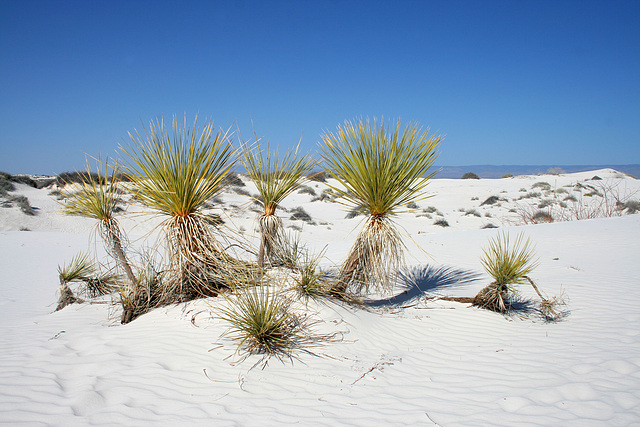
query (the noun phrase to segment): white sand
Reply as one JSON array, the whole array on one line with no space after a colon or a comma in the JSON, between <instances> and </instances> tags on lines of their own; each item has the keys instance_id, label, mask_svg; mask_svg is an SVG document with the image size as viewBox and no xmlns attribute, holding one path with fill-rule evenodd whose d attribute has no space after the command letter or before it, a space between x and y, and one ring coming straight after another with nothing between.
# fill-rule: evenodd
<instances>
[{"instance_id":1,"label":"white sand","mask_svg":"<svg viewBox=\"0 0 640 427\"><path fill-rule=\"evenodd\" d=\"M490 281L480 264L481 249L498 230L479 228L489 222L514 232L523 231L536 245L541 264L531 275L549 296L563 289L569 299L569 316L559 323L546 323L537 318L510 318L453 302L420 300L365 311L311 303L308 308L320 321L318 332L341 331L343 340L298 353L296 359L282 363L273 359L265 369L252 368L257 356L238 363L234 342L219 337L228 327L210 314L211 307L222 303L219 298L155 310L124 326L119 324L118 309L105 304L76 304L54 313L58 281L56 268L81 250L101 248L88 243L93 221L60 215L47 191L19 185L15 193L26 195L39 214L29 218L16 208L0 208L0 422L9 425L310 425L476 425L615 426L640 425L640 215L547 224L519 226L511 210L523 186L529 192L533 183L545 181L558 188L598 175L629 193L640 190L639 181L604 170L563 176L532 176L493 180L436 180L428 187L435 197L419 203L420 207L435 206L452 226L444 228L433 225L433 219L406 213L397 220L416 243L409 242L408 264L424 268L452 267L459 271L450 286L429 289L429 294L472 296ZM327 246L327 266L344 258L356 234L360 219L344 220L345 212L330 202L310 202L311 195L295 194L284 202L287 209L302 205L318 225L303 225L302 239L318 250ZM121 221L134 240L150 231L158 220L129 215ZM229 226L246 228L246 236L252 236L254 213L246 211L226 219ZM492 194L510 199L501 206L478 206ZM247 205L246 196L223 194L225 204ZM481 219L457 210L478 208ZM464 281L464 274L477 274L478 280ZM285 219L285 225L303 224Z\"/></svg>"}]
</instances>

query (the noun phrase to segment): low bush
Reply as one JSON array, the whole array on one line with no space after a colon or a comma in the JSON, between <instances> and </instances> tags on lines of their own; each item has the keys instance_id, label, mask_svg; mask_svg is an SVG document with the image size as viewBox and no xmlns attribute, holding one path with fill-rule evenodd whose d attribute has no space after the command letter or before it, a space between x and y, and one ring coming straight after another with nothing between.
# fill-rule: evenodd
<instances>
[{"instance_id":1,"label":"low bush","mask_svg":"<svg viewBox=\"0 0 640 427\"><path fill-rule=\"evenodd\" d=\"M480 179L480 177L476 174L472 172L468 172L462 175L461 179Z\"/></svg>"},{"instance_id":2,"label":"low bush","mask_svg":"<svg viewBox=\"0 0 640 427\"><path fill-rule=\"evenodd\" d=\"M489 196L485 201L481 203L481 206L487 205L491 205L495 204L501 200L498 196Z\"/></svg>"},{"instance_id":3,"label":"low bush","mask_svg":"<svg viewBox=\"0 0 640 427\"><path fill-rule=\"evenodd\" d=\"M314 173L313 173L307 176L307 178L311 181L326 183L329 178L331 178L331 174L326 171L322 171Z\"/></svg>"},{"instance_id":4,"label":"low bush","mask_svg":"<svg viewBox=\"0 0 640 427\"><path fill-rule=\"evenodd\" d=\"M539 188L542 190L549 190L551 189L551 185L547 182L537 182L532 185L532 188Z\"/></svg>"},{"instance_id":5,"label":"low bush","mask_svg":"<svg viewBox=\"0 0 640 427\"><path fill-rule=\"evenodd\" d=\"M316 196L316 191L311 187L303 185L304 186L301 186L298 192L298 194L307 194L312 196Z\"/></svg>"},{"instance_id":6,"label":"low bush","mask_svg":"<svg viewBox=\"0 0 640 427\"><path fill-rule=\"evenodd\" d=\"M449 223L443 218L439 218L434 222L434 226L435 225L445 228L445 227L449 227Z\"/></svg>"},{"instance_id":7,"label":"low bush","mask_svg":"<svg viewBox=\"0 0 640 427\"><path fill-rule=\"evenodd\" d=\"M304 221L310 224L314 224L314 223L311 216L301 207L297 207L291 210L292 215L290 217L291 220L299 220Z\"/></svg>"},{"instance_id":8,"label":"low bush","mask_svg":"<svg viewBox=\"0 0 640 427\"><path fill-rule=\"evenodd\" d=\"M222 184L226 187L243 187L246 185L243 181L238 175L238 174L234 172L230 172L224 179Z\"/></svg>"}]
</instances>

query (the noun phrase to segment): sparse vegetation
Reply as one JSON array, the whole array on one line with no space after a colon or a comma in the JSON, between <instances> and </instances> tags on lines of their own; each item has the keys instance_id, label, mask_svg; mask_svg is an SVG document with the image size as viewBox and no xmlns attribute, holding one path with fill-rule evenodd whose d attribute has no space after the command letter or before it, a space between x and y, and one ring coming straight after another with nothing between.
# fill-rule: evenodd
<instances>
[{"instance_id":1,"label":"sparse vegetation","mask_svg":"<svg viewBox=\"0 0 640 427\"><path fill-rule=\"evenodd\" d=\"M435 225L445 228L450 226L448 222L443 218L439 218L434 222L434 226Z\"/></svg>"},{"instance_id":2,"label":"sparse vegetation","mask_svg":"<svg viewBox=\"0 0 640 427\"><path fill-rule=\"evenodd\" d=\"M482 202L480 206L491 205L498 203L501 200L500 197L494 195L489 197L484 201Z\"/></svg>"},{"instance_id":3,"label":"sparse vegetation","mask_svg":"<svg viewBox=\"0 0 640 427\"><path fill-rule=\"evenodd\" d=\"M463 174L461 178L462 179L475 179L479 180L480 178L478 175L472 172L468 172L464 174Z\"/></svg>"}]
</instances>

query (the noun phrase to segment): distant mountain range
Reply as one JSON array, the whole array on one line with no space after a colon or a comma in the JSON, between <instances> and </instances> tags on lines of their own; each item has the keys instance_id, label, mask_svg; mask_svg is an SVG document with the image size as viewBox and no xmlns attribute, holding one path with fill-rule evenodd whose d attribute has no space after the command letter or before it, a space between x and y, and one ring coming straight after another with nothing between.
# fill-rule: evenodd
<instances>
[{"instance_id":1,"label":"distant mountain range","mask_svg":"<svg viewBox=\"0 0 640 427\"><path fill-rule=\"evenodd\" d=\"M457 179L467 172L473 172L481 178L501 178L504 174L521 175L532 175L548 173L551 168L556 174L559 167L565 173L573 173L600 169L609 168L640 178L640 164L631 164L629 165L481 165L459 166L434 166L435 169L440 169L435 178Z\"/></svg>"}]
</instances>

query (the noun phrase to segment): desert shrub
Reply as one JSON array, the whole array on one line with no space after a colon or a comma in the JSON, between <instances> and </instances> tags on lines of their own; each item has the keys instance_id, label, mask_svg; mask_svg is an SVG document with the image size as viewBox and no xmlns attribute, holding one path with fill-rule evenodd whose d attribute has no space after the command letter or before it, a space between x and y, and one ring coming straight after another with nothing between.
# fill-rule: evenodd
<instances>
[{"instance_id":1,"label":"desert shrub","mask_svg":"<svg viewBox=\"0 0 640 427\"><path fill-rule=\"evenodd\" d=\"M362 209L356 208L351 209L347 214L346 213L345 219L351 219L355 218L359 216L365 215L367 213Z\"/></svg>"},{"instance_id":2,"label":"desert shrub","mask_svg":"<svg viewBox=\"0 0 640 427\"><path fill-rule=\"evenodd\" d=\"M520 188L519 191L520 192L526 192L528 191L524 188Z\"/></svg>"},{"instance_id":3,"label":"desert shrub","mask_svg":"<svg viewBox=\"0 0 640 427\"><path fill-rule=\"evenodd\" d=\"M0 195L6 195L7 193L15 190L15 188L13 184L10 179L5 176L8 174L3 173L1 174L0 175Z\"/></svg>"},{"instance_id":4,"label":"desert shrub","mask_svg":"<svg viewBox=\"0 0 640 427\"><path fill-rule=\"evenodd\" d=\"M229 174L225 177L223 181L223 185L226 187L243 187L246 185L243 181L238 175L237 173L233 172L229 172Z\"/></svg>"},{"instance_id":5,"label":"desert shrub","mask_svg":"<svg viewBox=\"0 0 640 427\"><path fill-rule=\"evenodd\" d=\"M623 209L627 211L625 212L628 214L634 214L640 211L640 201L636 200L629 200L624 203L623 204Z\"/></svg>"},{"instance_id":6,"label":"desert shrub","mask_svg":"<svg viewBox=\"0 0 640 427\"><path fill-rule=\"evenodd\" d=\"M399 233L392 220L401 207L427 198L425 188L436 172L426 175L437 156L437 148L443 137L430 135L412 123L402 128L400 119L386 127L383 121L379 123L374 119L373 123L369 121L346 122L344 126L339 126L335 134L327 133L323 135L322 155L329 171L342 187L334 187L347 206L364 208L368 216L365 223L340 270L339 279L331 291L337 295L345 295L349 286L359 291L374 289L388 289L394 284L398 269L404 258L404 247Z\"/></svg>"},{"instance_id":7,"label":"desert shrub","mask_svg":"<svg viewBox=\"0 0 640 427\"><path fill-rule=\"evenodd\" d=\"M547 173L554 175L558 175L566 173L565 172L562 168L558 167L552 167L547 170Z\"/></svg>"},{"instance_id":8,"label":"desert shrub","mask_svg":"<svg viewBox=\"0 0 640 427\"><path fill-rule=\"evenodd\" d=\"M335 200L338 196L330 189L324 189L320 195L320 196L315 197L310 201L331 201Z\"/></svg>"},{"instance_id":9,"label":"desert shrub","mask_svg":"<svg viewBox=\"0 0 640 427\"><path fill-rule=\"evenodd\" d=\"M577 202L577 198L576 197L572 195L567 195L569 196L564 197L563 201L566 201Z\"/></svg>"},{"instance_id":10,"label":"desert shrub","mask_svg":"<svg viewBox=\"0 0 640 427\"><path fill-rule=\"evenodd\" d=\"M237 194L242 195L249 197L252 197L251 193L247 190L241 187L237 187L237 186L231 188L231 191Z\"/></svg>"},{"instance_id":11,"label":"desert shrub","mask_svg":"<svg viewBox=\"0 0 640 427\"><path fill-rule=\"evenodd\" d=\"M521 200L527 198L538 198L542 196L542 194L538 192L528 192L528 193L519 197L518 200Z\"/></svg>"},{"instance_id":12,"label":"desert shrub","mask_svg":"<svg viewBox=\"0 0 640 427\"><path fill-rule=\"evenodd\" d=\"M509 173L502 176L503 179L508 178L512 178L513 176L514 175Z\"/></svg>"},{"instance_id":13,"label":"desert shrub","mask_svg":"<svg viewBox=\"0 0 640 427\"><path fill-rule=\"evenodd\" d=\"M471 201L475 201L479 200L479 197L475 196L471 198Z\"/></svg>"},{"instance_id":14,"label":"desert shrub","mask_svg":"<svg viewBox=\"0 0 640 427\"><path fill-rule=\"evenodd\" d=\"M498 228L497 226L491 223L488 223L484 225L480 228L485 229L489 229Z\"/></svg>"},{"instance_id":15,"label":"desert shrub","mask_svg":"<svg viewBox=\"0 0 640 427\"><path fill-rule=\"evenodd\" d=\"M468 210L464 210L465 217L471 215L477 217L481 217L481 214L475 209L466 209Z\"/></svg>"},{"instance_id":16,"label":"desert shrub","mask_svg":"<svg viewBox=\"0 0 640 427\"><path fill-rule=\"evenodd\" d=\"M300 220L306 222L310 224L315 224L313 221L311 216L301 207L297 207L289 211L292 213L290 217L291 220Z\"/></svg>"},{"instance_id":17,"label":"desert shrub","mask_svg":"<svg viewBox=\"0 0 640 427\"><path fill-rule=\"evenodd\" d=\"M415 202L411 202L407 204L407 208L412 209L418 209L419 207Z\"/></svg>"},{"instance_id":18,"label":"desert shrub","mask_svg":"<svg viewBox=\"0 0 640 427\"><path fill-rule=\"evenodd\" d=\"M537 182L532 185L532 188L539 188L542 190L549 190L551 189L551 185L547 182Z\"/></svg>"},{"instance_id":19,"label":"desert shrub","mask_svg":"<svg viewBox=\"0 0 640 427\"><path fill-rule=\"evenodd\" d=\"M331 178L331 174L329 172L325 171L322 171L310 174L309 174L307 178L311 181L326 183L329 178Z\"/></svg>"},{"instance_id":20,"label":"desert shrub","mask_svg":"<svg viewBox=\"0 0 640 427\"><path fill-rule=\"evenodd\" d=\"M324 253L316 254L306 250L298 257L296 266L298 274L294 279L294 289L300 298L307 300L327 296L331 287L331 283L319 268L319 263Z\"/></svg>"},{"instance_id":21,"label":"desert shrub","mask_svg":"<svg viewBox=\"0 0 640 427\"><path fill-rule=\"evenodd\" d=\"M546 200L541 200L539 204L538 203L538 208L542 209L553 205L554 201L550 199L544 199Z\"/></svg>"},{"instance_id":22,"label":"desert shrub","mask_svg":"<svg viewBox=\"0 0 640 427\"><path fill-rule=\"evenodd\" d=\"M236 352L244 356L258 354L266 356L262 362L273 356L279 358L291 356L293 351L313 341L306 319L295 314L286 298L273 290L265 284L260 284L240 291L234 296L224 296L229 306L217 309L219 318L229 323L230 329L223 334L238 342Z\"/></svg>"},{"instance_id":23,"label":"desert shrub","mask_svg":"<svg viewBox=\"0 0 640 427\"><path fill-rule=\"evenodd\" d=\"M480 179L480 177L476 174L472 172L468 172L464 174L463 174L461 178L462 179Z\"/></svg>"},{"instance_id":24,"label":"desert shrub","mask_svg":"<svg viewBox=\"0 0 640 427\"><path fill-rule=\"evenodd\" d=\"M489 212L485 212L484 216L488 218L491 218L492 216L493 215Z\"/></svg>"},{"instance_id":25,"label":"desert shrub","mask_svg":"<svg viewBox=\"0 0 640 427\"><path fill-rule=\"evenodd\" d=\"M438 213L439 215L439 212L436 207L432 206L429 206L425 208L424 207L423 212L428 213Z\"/></svg>"},{"instance_id":26,"label":"desert shrub","mask_svg":"<svg viewBox=\"0 0 640 427\"><path fill-rule=\"evenodd\" d=\"M500 201L501 199L497 196L491 196L481 203L481 206L488 205L492 205Z\"/></svg>"},{"instance_id":27,"label":"desert shrub","mask_svg":"<svg viewBox=\"0 0 640 427\"><path fill-rule=\"evenodd\" d=\"M300 194L307 194L312 196L316 196L316 191L311 187L303 185L304 186L301 186L298 192Z\"/></svg>"},{"instance_id":28,"label":"desert shrub","mask_svg":"<svg viewBox=\"0 0 640 427\"><path fill-rule=\"evenodd\" d=\"M512 243L508 233L504 232L499 234L489 242L489 246L483 249L483 254L481 262L486 271L494 280L491 284L481 290L474 299L474 305L497 312L506 313L510 311L513 298L517 293L514 285L529 283L541 299L540 311L544 319L550 321L557 320L564 315L557 307L564 305L564 301L560 298L547 299L540 291L529 275L538 265L534 248L529 239L524 240L524 234L520 233Z\"/></svg>"},{"instance_id":29,"label":"desert shrub","mask_svg":"<svg viewBox=\"0 0 640 427\"><path fill-rule=\"evenodd\" d=\"M63 186L69 184L79 184L92 183L100 185L106 184L106 178L100 174L89 171L84 172L80 171L68 172L63 172L57 176L55 181L58 186Z\"/></svg>"},{"instance_id":30,"label":"desert shrub","mask_svg":"<svg viewBox=\"0 0 640 427\"><path fill-rule=\"evenodd\" d=\"M445 227L449 227L449 223L443 218L438 218L433 224L444 228Z\"/></svg>"},{"instance_id":31,"label":"desert shrub","mask_svg":"<svg viewBox=\"0 0 640 427\"><path fill-rule=\"evenodd\" d=\"M271 150L269 146L264 148L257 142L254 148L245 147L241 160L246 169L249 176L257 188L264 208L258 220L261 233L260 247L258 255L258 263L260 267L264 266L265 261L276 263L282 262L275 257L283 245L282 221L277 215L276 211L286 197L298 189L304 181L306 175L316 164L309 155L299 156L299 145L292 151L287 151L280 157L278 151Z\"/></svg>"},{"instance_id":32,"label":"desert shrub","mask_svg":"<svg viewBox=\"0 0 640 427\"><path fill-rule=\"evenodd\" d=\"M544 211L540 210L536 212L535 212L532 217L532 222L537 224L538 223L549 223L554 222L554 219L551 213Z\"/></svg>"},{"instance_id":33,"label":"desert shrub","mask_svg":"<svg viewBox=\"0 0 640 427\"><path fill-rule=\"evenodd\" d=\"M591 180L593 180L597 181L602 180L602 178L596 175L592 177Z\"/></svg>"},{"instance_id":34,"label":"desert shrub","mask_svg":"<svg viewBox=\"0 0 640 427\"><path fill-rule=\"evenodd\" d=\"M214 134L214 126L210 120L199 132L196 116L192 129L188 129L186 115L182 127L174 115L172 123L172 132L168 132L162 120L151 121L149 130L130 136L132 145L120 148L125 157L123 166L135 185L138 198L164 218L162 225L168 256L167 276L162 279L161 297L157 303L163 305L205 296L215 296L224 285L224 277L236 268L239 262L228 254L211 228L208 217L203 211L205 203L224 190L224 181L234 164L234 152L227 133L220 131Z\"/></svg>"}]
</instances>

